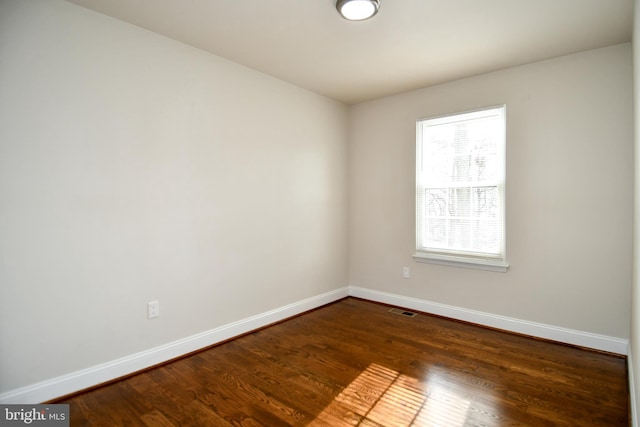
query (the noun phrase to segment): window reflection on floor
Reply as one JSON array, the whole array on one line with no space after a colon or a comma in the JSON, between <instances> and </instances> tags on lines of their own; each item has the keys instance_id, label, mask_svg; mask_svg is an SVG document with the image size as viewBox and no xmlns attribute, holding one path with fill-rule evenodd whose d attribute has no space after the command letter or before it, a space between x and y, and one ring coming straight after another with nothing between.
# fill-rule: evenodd
<instances>
[{"instance_id":1,"label":"window reflection on floor","mask_svg":"<svg viewBox=\"0 0 640 427\"><path fill-rule=\"evenodd\" d=\"M335 398L333 402L309 425L314 426L377 426L392 427L425 426L462 427L465 423L470 402L438 385L437 378L427 384L426 391L417 379L412 378L380 365L372 364Z\"/></svg>"}]
</instances>

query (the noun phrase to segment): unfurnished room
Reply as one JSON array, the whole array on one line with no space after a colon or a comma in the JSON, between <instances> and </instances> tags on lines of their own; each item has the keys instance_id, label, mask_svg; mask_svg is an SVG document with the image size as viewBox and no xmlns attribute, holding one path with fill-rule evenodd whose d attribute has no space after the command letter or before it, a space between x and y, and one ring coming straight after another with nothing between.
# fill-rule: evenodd
<instances>
[{"instance_id":1,"label":"unfurnished room","mask_svg":"<svg viewBox=\"0 0 640 427\"><path fill-rule=\"evenodd\" d=\"M640 426L640 89L639 0L0 0L0 425L105 426L447 426Z\"/></svg>"}]
</instances>

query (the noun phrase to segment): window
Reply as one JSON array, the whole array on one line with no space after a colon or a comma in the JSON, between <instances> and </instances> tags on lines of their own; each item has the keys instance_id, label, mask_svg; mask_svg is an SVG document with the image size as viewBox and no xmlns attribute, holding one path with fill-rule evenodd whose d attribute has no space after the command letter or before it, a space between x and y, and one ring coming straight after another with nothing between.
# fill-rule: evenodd
<instances>
[{"instance_id":1,"label":"window","mask_svg":"<svg viewBox=\"0 0 640 427\"><path fill-rule=\"evenodd\" d=\"M425 119L417 121L416 226L416 250L414 260L500 271L505 271L508 267L505 257L505 105L476 111Z\"/></svg>"}]
</instances>

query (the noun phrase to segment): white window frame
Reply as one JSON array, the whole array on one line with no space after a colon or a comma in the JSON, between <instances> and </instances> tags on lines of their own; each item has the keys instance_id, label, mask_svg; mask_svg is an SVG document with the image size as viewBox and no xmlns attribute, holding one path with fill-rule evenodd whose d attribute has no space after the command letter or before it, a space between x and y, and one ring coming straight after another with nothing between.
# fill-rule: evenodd
<instances>
[{"instance_id":1,"label":"white window frame","mask_svg":"<svg viewBox=\"0 0 640 427\"><path fill-rule=\"evenodd\" d=\"M414 260L421 262L502 272L506 272L509 266L506 260L506 222L505 213L506 209L505 196L506 158L506 105L499 105L470 111L420 119L416 123L416 251L413 256ZM468 182L460 186L470 188L488 186L497 187L498 208L502 237L500 247L495 253L486 253L447 248L428 247L424 235L426 216L425 199L424 194L427 189L436 187L425 182L424 176L421 172L423 168L423 128L444 123L456 122L485 115L494 115L499 114L502 120L500 134L496 140L498 155L498 160L495 180L474 183ZM456 188L456 184L450 183L443 183L436 186L444 188Z\"/></svg>"}]
</instances>

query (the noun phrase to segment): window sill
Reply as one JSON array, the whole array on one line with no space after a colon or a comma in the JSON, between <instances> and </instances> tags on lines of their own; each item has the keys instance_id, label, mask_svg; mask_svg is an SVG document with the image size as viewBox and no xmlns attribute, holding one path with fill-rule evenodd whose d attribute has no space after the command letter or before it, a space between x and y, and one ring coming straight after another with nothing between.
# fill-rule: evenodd
<instances>
[{"instance_id":1,"label":"window sill","mask_svg":"<svg viewBox=\"0 0 640 427\"><path fill-rule=\"evenodd\" d=\"M413 256L414 260L418 262L428 263L456 267L468 268L505 273L508 270L509 266L506 262L500 259L496 259L476 257L470 257L442 254L434 253L416 252Z\"/></svg>"}]
</instances>

